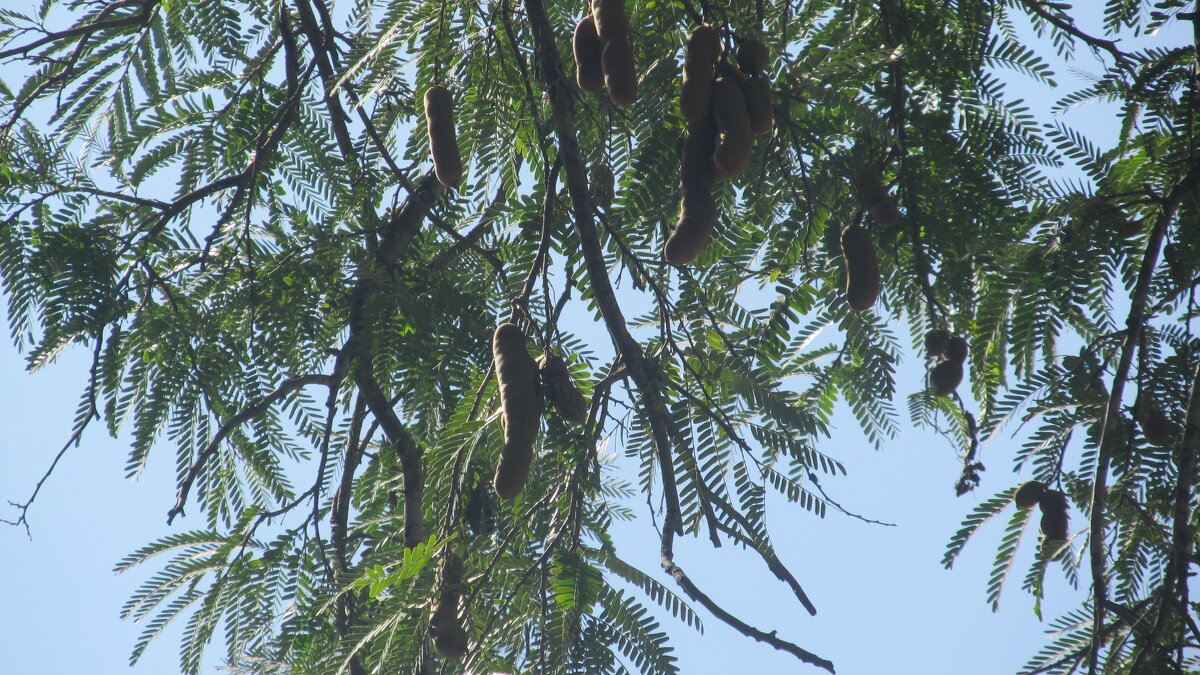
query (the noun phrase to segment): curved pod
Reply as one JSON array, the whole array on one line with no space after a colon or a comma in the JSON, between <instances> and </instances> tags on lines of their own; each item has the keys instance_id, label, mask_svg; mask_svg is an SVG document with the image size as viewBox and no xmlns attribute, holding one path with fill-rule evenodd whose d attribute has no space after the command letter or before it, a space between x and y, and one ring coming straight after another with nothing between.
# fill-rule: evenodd
<instances>
[{"instance_id":1,"label":"curved pod","mask_svg":"<svg viewBox=\"0 0 1200 675\"><path fill-rule=\"evenodd\" d=\"M456 135L453 111L453 99L448 89L440 85L433 85L426 90L424 97L424 104L430 150L433 160L435 176L444 187L454 187L462 180L463 168Z\"/></svg>"},{"instance_id":2,"label":"curved pod","mask_svg":"<svg viewBox=\"0 0 1200 675\"><path fill-rule=\"evenodd\" d=\"M739 67L743 72L749 75L759 74L765 71L769 64L769 50L758 38L748 38L739 45L736 54L736 60Z\"/></svg>"},{"instance_id":3,"label":"curved pod","mask_svg":"<svg viewBox=\"0 0 1200 675\"><path fill-rule=\"evenodd\" d=\"M635 101L638 86L632 46L626 39L609 41L605 44L602 54L602 63L605 85L608 90L609 96L613 103L621 107L628 107Z\"/></svg>"},{"instance_id":4,"label":"curved pod","mask_svg":"<svg viewBox=\"0 0 1200 675\"><path fill-rule=\"evenodd\" d=\"M494 483L497 494L504 499L515 498L523 489L528 478L533 456L533 447L540 424L537 397L537 366L528 353L526 335L513 323L503 323L496 330L493 337L493 356L501 396L505 443L497 465Z\"/></svg>"},{"instance_id":5,"label":"curved pod","mask_svg":"<svg viewBox=\"0 0 1200 675\"><path fill-rule=\"evenodd\" d=\"M584 397L572 381L570 371L564 359L554 354L546 353L539 360L539 373L547 398L560 417L569 422L579 424L586 420L587 408Z\"/></svg>"},{"instance_id":6,"label":"curved pod","mask_svg":"<svg viewBox=\"0 0 1200 675\"><path fill-rule=\"evenodd\" d=\"M719 32L714 26L702 25L694 29L686 40L680 96L680 110L689 125L700 125L710 115L712 91L712 82L721 45Z\"/></svg>"},{"instance_id":7,"label":"curved pod","mask_svg":"<svg viewBox=\"0 0 1200 675\"><path fill-rule=\"evenodd\" d=\"M720 136L712 158L719 177L730 177L738 175L748 167L752 151L752 135L748 110L738 82L734 79L723 76L718 78L713 82L712 107Z\"/></svg>"},{"instance_id":8,"label":"curved pod","mask_svg":"<svg viewBox=\"0 0 1200 675\"><path fill-rule=\"evenodd\" d=\"M606 46L609 42L621 40L628 41L630 34L630 25L623 0L594 0L591 4L592 15L597 34Z\"/></svg>"},{"instance_id":9,"label":"curved pod","mask_svg":"<svg viewBox=\"0 0 1200 675\"><path fill-rule=\"evenodd\" d=\"M880 272L872 239L868 231L860 225L850 225L842 231L840 241L845 263L845 286L848 303L856 311L862 311L871 308L877 299L880 291Z\"/></svg>"},{"instance_id":10,"label":"curved pod","mask_svg":"<svg viewBox=\"0 0 1200 675\"><path fill-rule=\"evenodd\" d=\"M950 360L945 360L935 365L930 374L930 382L931 388L936 396L949 396L953 394L961 382L964 376L964 370L961 362Z\"/></svg>"},{"instance_id":11,"label":"curved pod","mask_svg":"<svg viewBox=\"0 0 1200 675\"><path fill-rule=\"evenodd\" d=\"M680 216L676 228L666 243L664 249L664 257L668 263L679 266L691 263L697 257L707 244L715 228L717 220L717 207L713 195L707 191L697 191L689 193L685 191L681 204Z\"/></svg>"},{"instance_id":12,"label":"curved pod","mask_svg":"<svg viewBox=\"0 0 1200 675\"><path fill-rule=\"evenodd\" d=\"M752 135L760 135L769 133L773 129L774 113L772 102L770 82L764 77L756 76L749 78L742 83L741 87L750 122L750 127Z\"/></svg>"},{"instance_id":13,"label":"curved pod","mask_svg":"<svg viewBox=\"0 0 1200 675\"><path fill-rule=\"evenodd\" d=\"M601 62L602 57L603 45L596 31L593 17L589 15L584 17L577 23L573 38L573 52L576 68L576 81L580 89L590 92L599 91L604 85L604 75Z\"/></svg>"}]
</instances>

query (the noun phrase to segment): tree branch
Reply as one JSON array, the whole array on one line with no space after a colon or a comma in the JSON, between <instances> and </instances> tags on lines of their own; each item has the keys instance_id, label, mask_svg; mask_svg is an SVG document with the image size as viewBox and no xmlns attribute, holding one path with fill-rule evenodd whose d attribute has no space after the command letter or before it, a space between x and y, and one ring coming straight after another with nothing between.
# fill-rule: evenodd
<instances>
[{"instance_id":1,"label":"tree branch","mask_svg":"<svg viewBox=\"0 0 1200 675\"><path fill-rule=\"evenodd\" d=\"M1105 548L1107 483L1110 461L1119 435L1117 431L1123 398L1124 387L1129 377L1134 353L1140 341L1146 317L1146 308L1153 274L1167 229L1185 196L1200 177L1200 164L1197 164L1173 187L1165 198L1147 243L1139 274L1131 296L1131 306L1126 323L1125 335L1117 367L1114 372L1110 395L1106 406L1102 433L1097 454L1092 496L1089 545L1093 592L1093 629L1090 650L1089 673L1097 672L1100 650L1103 642L1107 595Z\"/></svg>"},{"instance_id":2,"label":"tree branch","mask_svg":"<svg viewBox=\"0 0 1200 675\"><path fill-rule=\"evenodd\" d=\"M333 387L337 386L336 377L322 374L311 374L291 378L283 382L273 391L222 424L211 441L197 456L178 489L176 503L167 513L167 523L171 524L175 517L182 514L192 486L207 462L217 451L221 444L230 433L243 424L265 413L275 404L291 393L305 386L317 384Z\"/></svg>"},{"instance_id":3,"label":"tree branch","mask_svg":"<svg viewBox=\"0 0 1200 675\"><path fill-rule=\"evenodd\" d=\"M1120 67L1129 72L1133 72L1133 64L1130 56L1118 48L1115 41L1097 38L1087 34L1080 30L1068 16L1055 14L1048 9L1049 4L1040 0L1020 0L1021 4L1033 14L1045 20L1066 33L1081 40L1094 49L1106 51L1113 57Z\"/></svg>"},{"instance_id":4,"label":"tree branch","mask_svg":"<svg viewBox=\"0 0 1200 675\"><path fill-rule=\"evenodd\" d=\"M671 419L657 381L658 374L650 371L640 344L631 335L609 279L602 246L597 233L585 166L578 143L570 86L566 82L552 27L541 0L525 0L525 5L542 71L543 83L549 94L560 155L567 178L566 182L572 203L572 214L593 295L615 348L622 358L642 397L642 404L650 424L661 472L666 510L664 527L682 535L682 521L671 453Z\"/></svg>"}]
</instances>

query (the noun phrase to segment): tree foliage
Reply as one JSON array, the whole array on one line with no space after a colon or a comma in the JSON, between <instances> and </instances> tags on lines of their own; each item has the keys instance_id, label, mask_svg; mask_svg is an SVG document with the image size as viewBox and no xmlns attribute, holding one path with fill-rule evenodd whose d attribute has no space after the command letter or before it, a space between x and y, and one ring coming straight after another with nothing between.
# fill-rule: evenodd
<instances>
[{"instance_id":1,"label":"tree foliage","mask_svg":"<svg viewBox=\"0 0 1200 675\"><path fill-rule=\"evenodd\" d=\"M1013 488L1031 478L1067 495L1073 516L1066 541L1045 539L1021 585L1040 599L1047 572L1090 585L1089 600L1054 624L1062 632L1029 662L1027 672L1176 672L1192 668L1200 636L1187 579L1198 562L1194 480L1200 419L1200 344L1191 329L1200 264L1197 44L1125 49L1115 37L1198 20L1194 3L1107 0L1099 27L1089 34L1066 5L1038 0L665 2L627 3L638 81L637 101L626 109L575 87L570 38L584 4L557 0L389 2L116 0L0 10L1 58L15 74L2 87L0 266L11 334L35 370L76 344L95 355L70 440L94 422L132 435L126 473L138 476L152 452L174 452L179 497L168 517L196 511L207 525L147 545L118 564L158 569L122 610L147 626L133 658L171 621L183 621L182 668L196 673L204 647L220 635L233 672L678 672L666 634L648 608L656 604L694 627L716 619L820 669L834 665L788 636L723 610L674 560L676 536L732 542L753 551L811 613L803 587L774 552L765 519L769 492L822 517L830 507L818 477L846 473L827 440L834 408L843 401L876 445L897 433L902 395L912 423L948 429L965 456L961 494L980 482L977 446L1011 425L1025 433L1012 484L995 485L949 542L948 566L987 519L1008 519L987 590L997 603L1021 542L1036 539L1036 510L1013 507ZM683 40L702 21L718 27L728 55L756 35L769 47L775 130L757 139L748 171L716 186L717 231L693 265L666 265L661 251L678 215L684 122L678 107ZM499 500L489 486L504 439L489 339L500 322L518 322L534 350L562 355L591 406L582 425L545 413L531 476L517 500ZM996 75L1001 69L1051 85L1057 76L1015 26L1025 22L1061 55L1095 52L1105 69L1057 101L1057 111L1097 101L1120 105L1119 137L1092 139L1056 120L1038 120ZM968 339L967 379L950 398L895 379L897 362L937 327ZM450 89L466 178L448 191L430 170L421 95L434 83ZM606 532L638 492L661 514L662 574L626 563ZM841 230L867 225L883 278L881 299L868 311L851 311L844 296ZM441 658L429 641L431 606L452 585L471 646L463 664ZM852 176L876 170L901 211L895 228L861 202ZM629 483L605 466L608 438L638 467ZM451 556L462 556L466 574L447 582ZM595 322L612 344L587 341ZM615 197L605 200L604 174L615 176Z\"/></svg>"}]
</instances>

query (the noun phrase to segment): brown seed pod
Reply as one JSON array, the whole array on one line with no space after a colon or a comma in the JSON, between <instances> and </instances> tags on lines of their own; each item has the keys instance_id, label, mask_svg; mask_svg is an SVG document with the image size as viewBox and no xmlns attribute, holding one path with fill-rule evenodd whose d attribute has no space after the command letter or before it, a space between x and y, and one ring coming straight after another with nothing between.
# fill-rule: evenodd
<instances>
[{"instance_id":1,"label":"brown seed pod","mask_svg":"<svg viewBox=\"0 0 1200 675\"><path fill-rule=\"evenodd\" d=\"M1032 480L1025 483L1018 488L1015 493L1015 502L1018 508L1029 508L1038 503L1046 489L1046 485L1036 480Z\"/></svg>"},{"instance_id":2,"label":"brown seed pod","mask_svg":"<svg viewBox=\"0 0 1200 675\"><path fill-rule=\"evenodd\" d=\"M615 178L611 170L605 163L599 162L592 165L590 169L590 194L595 204L607 208L611 205L615 192Z\"/></svg>"},{"instance_id":3,"label":"brown seed pod","mask_svg":"<svg viewBox=\"0 0 1200 675\"><path fill-rule=\"evenodd\" d=\"M711 105L712 83L716 64L721 48L719 30L712 26L702 25L693 30L686 41L682 80L680 92L680 106L682 114L689 125L701 124L709 115Z\"/></svg>"},{"instance_id":4,"label":"brown seed pod","mask_svg":"<svg viewBox=\"0 0 1200 675\"><path fill-rule=\"evenodd\" d=\"M769 133L773 127L774 115L772 103L770 82L764 77L751 77L741 83L741 87L749 117L752 135L759 135Z\"/></svg>"},{"instance_id":5,"label":"brown seed pod","mask_svg":"<svg viewBox=\"0 0 1200 675\"><path fill-rule=\"evenodd\" d=\"M468 636L458 613L458 608L461 596L461 586L463 574L463 562L460 556L451 551L446 551L440 569L439 593L431 619L431 627L435 647L444 658L451 659L463 658L468 650Z\"/></svg>"},{"instance_id":6,"label":"brown seed pod","mask_svg":"<svg viewBox=\"0 0 1200 675\"><path fill-rule=\"evenodd\" d=\"M1177 286L1184 287L1190 284L1190 276L1179 255L1179 246L1175 243L1170 243L1165 246L1163 251L1169 274L1171 278Z\"/></svg>"},{"instance_id":7,"label":"brown seed pod","mask_svg":"<svg viewBox=\"0 0 1200 675\"><path fill-rule=\"evenodd\" d=\"M587 408L584 397L572 381L570 371L565 361L557 355L546 353L541 356L538 361L541 380L546 397L560 417L571 423L580 424L586 420Z\"/></svg>"},{"instance_id":8,"label":"brown seed pod","mask_svg":"<svg viewBox=\"0 0 1200 675\"><path fill-rule=\"evenodd\" d=\"M871 307L877 300L880 289L880 275L878 263L872 239L868 231L860 225L850 225L842 231L840 241L845 263L845 286L847 299L852 309L862 311Z\"/></svg>"},{"instance_id":9,"label":"brown seed pod","mask_svg":"<svg viewBox=\"0 0 1200 675\"><path fill-rule=\"evenodd\" d=\"M950 360L944 360L936 365L930 372L930 383L933 393L937 396L951 396L964 377L964 370L961 362Z\"/></svg>"},{"instance_id":10,"label":"brown seed pod","mask_svg":"<svg viewBox=\"0 0 1200 675\"><path fill-rule=\"evenodd\" d=\"M899 214L894 200L890 197L884 184L880 173L873 167L867 166L854 172L852 179L863 207L868 210L879 224L884 227L892 227L898 222Z\"/></svg>"},{"instance_id":11,"label":"brown seed pod","mask_svg":"<svg viewBox=\"0 0 1200 675\"><path fill-rule=\"evenodd\" d=\"M453 109L453 99L448 89L440 85L434 85L425 90L424 103L430 151L433 159L435 176L443 186L453 187L461 181L463 168L455 131Z\"/></svg>"},{"instance_id":12,"label":"brown seed pod","mask_svg":"<svg viewBox=\"0 0 1200 675\"><path fill-rule=\"evenodd\" d=\"M755 38L750 38L743 41L737 50L736 61L741 70L748 75L756 75L766 70L769 64L769 52L767 47L759 40Z\"/></svg>"},{"instance_id":13,"label":"brown seed pod","mask_svg":"<svg viewBox=\"0 0 1200 675\"><path fill-rule=\"evenodd\" d=\"M955 335L948 341L945 353L947 359L961 363L965 361L968 355L968 344L965 339L959 336Z\"/></svg>"},{"instance_id":14,"label":"brown seed pod","mask_svg":"<svg viewBox=\"0 0 1200 675\"><path fill-rule=\"evenodd\" d=\"M590 92L599 91L604 85L604 75L601 62L603 45L597 33L593 16L589 14L581 19L576 26L573 38L573 51L576 68L576 80L580 89Z\"/></svg>"},{"instance_id":15,"label":"brown seed pod","mask_svg":"<svg viewBox=\"0 0 1200 675\"><path fill-rule=\"evenodd\" d=\"M437 601L431 619L430 629L433 635L434 646L442 657L448 659L461 659L466 655L469 645L469 638L458 614L458 595L444 596Z\"/></svg>"},{"instance_id":16,"label":"brown seed pod","mask_svg":"<svg viewBox=\"0 0 1200 675\"><path fill-rule=\"evenodd\" d=\"M870 213L877 223L886 228L894 227L899 221L900 214L895 200L889 196L882 201L877 203L870 209Z\"/></svg>"},{"instance_id":17,"label":"brown seed pod","mask_svg":"<svg viewBox=\"0 0 1200 675\"><path fill-rule=\"evenodd\" d=\"M485 485L475 482L466 492L466 500L463 512L464 519L472 533L476 535L489 535L495 530L495 507Z\"/></svg>"},{"instance_id":18,"label":"brown seed pod","mask_svg":"<svg viewBox=\"0 0 1200 675\"><path fill-rule=\"evenodd\" d=\"M730 177L738 175L746 169L750 162L752 150L752 138L749 115L741 88L736 80L723 76L717 78L713 84L713 111L720 136L713 156L713 160L718 177Z\"/></svg>"},{"instance_id":19,"label":"brown seed pod","mask_svg":"<svg viewBox=\"0 0 1200 675\"><path fill-rule=\"evenodd\" d=\"M609 41L605 43L602 54L602 64L605 82L610 98L614 104L624 108L630 106L636 98L638 83L635 69L633 49L627 39Z\"/></svg>"},{"instance_id":20,"label":"brown seed pod","mask_svg":"<svg viewBox=\"0 0 1200 675\"><path fill-rule=\"evenodd\" d=\"M717 175L711 159L716 146L717 134L715 122L710 112L704 121L690 128L684 139L681 158L680 179L682 189L685 195L695 192L705 192L710 193L715 189Z\"/></svg>"},{"instance_id":21,"label":"brown seed pod","mask_svg":"<svg viewBox=\"0 0 1200 675\"><path fill-rule=\"evenodd\" d=\"M527 339L521 330L513 323L503 323L496 329L493 339L493 357L499 384L503 413L505 443L495 472L494 485L498 495L506 499L514 498L521 492L528 478L533 455L533 445L540 425L537 395L537 366L526 350Z\"/></svg>"},{"instance_id":22,"label":"brown seed pod","mask_svg":"<svg viewBox=\"0 0 1200 675\"><path fill-rule=\"evenodd\" d=\"M863 207L869 209L887 197L887 192L882 180L881 174L873 167L868 166L859 169L852 174L852 179Z\"/></svg>"},{"instance_id":23,"label":"brown seed pod","mask_svg":"<svg viewBox=\"0 0 1200 675\"><path fill-rule=\"evenodd\" d=\"M1147 441L1156 446L1163 447L1169 445L1173 437L1174 431L1170 420L1156 404L1150 404L1141 421L1143 433Z\"/></svg>"},{"instance_id":24,"label":"brown seed pod","mask_svg":"<svg viewBox=\"0 0 1200 675\"><path fill-rule=\"evenodd\" d=\"M950 340L953 335L948 329L932 329L925 335L925 347L928 356L935 357L940 357L944 356Z\"/></svg>"},{"instance_id":25,"label":"brown seed pod","mask_svg":"<svg viewBox=\"0 0 1200 675\"><path fill-rule=\"evenodd\" d=\"M601 40L605 45L613 41L628 41L630 34L630 23L626 13L624 0L593 0L591 4L592 14L596 31Z\"/></svg>"},{"instance_id":26,"label":"brown seed pod","mask_svg":"<svg viewBox=\"0 0 1200 675\"><path fill-rule=\"evenodd\" d=\"M1038 503L1042 513L1041 524L1041 530L1047 540L1054 541L1066 540L1068 533L1068 524L1067 501L1065 493L1055 490L1045 490L1039 499Z\"/></svg>"},{"instance_id":27,"label":"brown seed pod","mask_svg":"<svg viewBox=\"0 0 1200 675\"><path fill-rule=\"evenodd\" d=\"M679 266L689 264L699 255L710 239L717 223L717 209L715 200L711 192L699 191L685 192L681 204L680 216L676 228L666 243L664 249L664 257L668 263Z\"/></svg>"},{"instance_id":28,"label":"brown seed pod","mask_svg":"<svg viewBox=\"0 0 1200 675\"><path fill-rule=\"evenodd\" d=\"M738 68L737 65L726 60L722 60L717 63L716 72L718 77L724 77L736 81L739 85L747 79L747 75Z\"/></svg>"}]
</instances>

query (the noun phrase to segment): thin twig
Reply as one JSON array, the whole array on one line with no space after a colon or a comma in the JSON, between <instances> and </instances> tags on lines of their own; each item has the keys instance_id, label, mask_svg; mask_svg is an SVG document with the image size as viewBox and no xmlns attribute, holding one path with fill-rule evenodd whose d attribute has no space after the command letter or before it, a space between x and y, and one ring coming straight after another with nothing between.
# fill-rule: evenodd
<instances>
[{"instance_id":1,"label":"thin twig","mask_svg":"<svg viewBox=\"0 0 1200 675\"><path fill-rule=\"evenodd\" d=\"M221 444L230 433L247 422L265 413L275 404L291 393L305 386L317 384L333 387L337 385L331 375L311 374L291 378L283 382L272 392L223 423L207 446L197 455L178 489L176 503L167 513L167 523L171 524L175 517L184 513L184 509L192 486L207 462L217 451Z\"/></svg>"}]
</instances>

